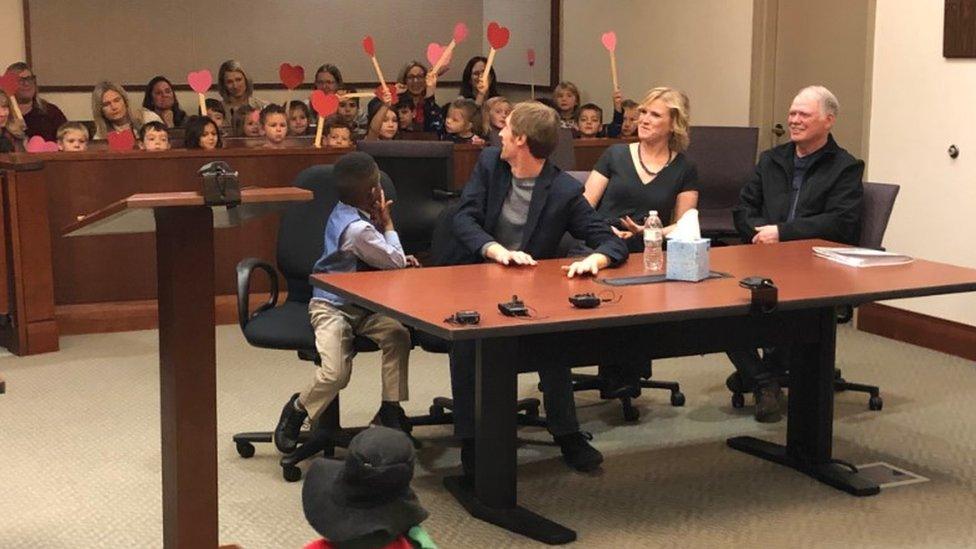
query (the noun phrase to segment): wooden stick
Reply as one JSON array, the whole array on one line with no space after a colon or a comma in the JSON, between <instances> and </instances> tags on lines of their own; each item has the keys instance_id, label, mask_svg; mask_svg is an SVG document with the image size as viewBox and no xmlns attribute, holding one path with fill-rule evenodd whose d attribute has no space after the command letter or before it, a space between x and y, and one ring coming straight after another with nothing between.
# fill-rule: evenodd
<instances>
[{"instance_id":1,"label":"wooden stick","mask_svg":"<svg viewBox=\"0 0 976 549\"><path fill-rule=\"evenodd\" d=\"M376 94L372 92L358 92L356 93L347 93L337 94L340 100L340 101L345 99L374 97Z\"/></svg>"},{"instance_id":2,"label":"wooden stick","mask_svg":"<svg viewBox=\"0 0 976 549\"><path fill-rule=\"evenodd\" d=\"M283 106L286 112L286 119L288 116L288 111L292 98L293 90L289 89L288 90L285 102Z\"/></svg>"},{"instance_id":3,"label":"wooden stick","mask_svg":"<svg viewBox=\"0 0 976 549\"><path fill-rule=\"evenodd\" d=\"M320 115L318 117L316 133L314 144L315 148L321 148L321 143L323 134L323 130L325 118Z\"/></svg>"},{"instance_id":4,"label":"wooden stick","mask_svg":"<svg viewBox=\"0 0 976 549\"><path fill-rule=\"evenodd\" d=\"M489 53L482 77L482 81L483 85L487 86L490 78L490 73L495 55L496 51L494 48L490 48Z\"/></svg>"},{"instance_id":5,"label":"wooden stick","mask_svg":"<svg viewBox=\"0 0 976 549\"><path fill-rule=\"evenodd\" d=\"M436 75L440 69L445 63L455 48L456 43L453 39L448 45L442 52L441 56L436 63L432 68L431 71Z\"/></svg>"},{"instance_id":6,"label":"wooden stick","mask_svg":"<svg viewBox=\"0 0 976 549\"><path fill-rule=\"evenodd\" d=\"M204 93L198 93L199 106L200 110L200 116L207 116L206 101Z\"/></svg>"},{"instance_id":7,"label":"wooden stick","mask_svg":"<svg viewBox=\"0 0 976 549\"><path fill-rule=\"evenodd\" d=\"M9 98L10 110L14 113L15 119L19 120L24 121L23 115L19 107L17 99L15 95L11 95Z\"/></svg>"},{"instance_id":8,"label":"wooden stick","mask_svg":"<svg viewBox=\"0 0 976 549\"><path fill-rule=\"evenodd\" d=\"M531 100L535 100L535 93L534 72L534 64L530 66L530 96Z\"/></svg>"},{"instance_id":9,"label":"wooden stick","mask_svg":"<svg viewBox=\"0 0 976 549\"><path fill-rule=\"evenodd\" d=\"M617 71L615 56L615 51L610 51L611 74L612 78L613 88L615 92L620 90L619 89Z\"/></svg>"},{"instance_id":10,"label":"wooden stick","mask_svg":"<svg viewBox=\"0 0 976 549\"><path fill-rule=\"evenodd\" d=\"M386 81L381 70L377 60L375 56L371 57L374 68L379 80L381 85L385 87L386 85Z\"/></svg>"}]
</instances>

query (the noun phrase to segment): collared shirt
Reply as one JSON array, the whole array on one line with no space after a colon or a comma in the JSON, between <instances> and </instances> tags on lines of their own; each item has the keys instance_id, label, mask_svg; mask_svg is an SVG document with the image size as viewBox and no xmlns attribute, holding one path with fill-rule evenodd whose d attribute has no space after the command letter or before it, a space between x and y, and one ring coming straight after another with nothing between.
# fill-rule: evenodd
<instances>
[{"instance_id":1,"label":"collared shirt","mask_svg":"<svg viewBox=\"0 0 976 549\"><path fill-rule=\"evenodd\" d=\"M398 234L395 230L386 231L382 233L369 221L363 219L351 223L343 233L340 244L340 250L354 255L371 267L382 270L406 268L406 260ZM361 215L366 214L360 210Z\"/></svg>"}]
</instances>

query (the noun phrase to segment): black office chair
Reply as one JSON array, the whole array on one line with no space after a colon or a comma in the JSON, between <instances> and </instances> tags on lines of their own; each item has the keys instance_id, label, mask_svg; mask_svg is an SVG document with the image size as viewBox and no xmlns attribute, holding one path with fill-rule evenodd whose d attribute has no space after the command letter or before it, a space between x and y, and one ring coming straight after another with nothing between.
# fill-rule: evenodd
<instances>
[{"instance_id":1,"label":"black office chair","mask_svg":"<svg viewBox=\"0 0 976 549\"><path fill-rule=\"evenodd\" d=\"M636 421L640 414L639 410L633 406L632 400L635 396L616 397L607 394L608 388L607 378L603 370L603 366L598 366L598 374L572 374L574 392L579 391L599 390L601 399L607 400L616 398L621 402L623 416L626 421ZM681 392L679 383L672 381L661 381L652 379L652 366L650 362L641 374L638 389L658 389L670 391L670 401L673 406L679 407L685 404L685 395ZM583 183L591 172L585 171L570 171L566 173ZM562 251L569 251L574 241L571 236L567 234L561 243Z\"/></svg>"},{"instance_id":2,"label":"black office chair","mask_svg":"<svg viewBox=\"0 0 976 549\"><path fill-rule=\"evenodd\" d=\"M279 305L278 279L274 266L255 258L244 259L237 266L239 323L247 342L257 347L297 351L300 359L320 364L320 358L315 346L315 336L309 319L308 304L313 292L308 280L314 264L322 252L325 223L337 200L331 166L315 166L304 170L296 178L294 186L314 191L314 200L292 205L282 214L278 232L277 249L277 266L284 277L288 292L286 300ZM328 438L311 433L302 433L300 440L302 444L294 453L281 459L283 477L290 482L302 478L297 463L319 452L332 456L335 446L344 447L361 428L341 429L339 421L339 397L322 413L319 423L338 435ZM270 282L270 298L249 315L249 297L252 274L257 269L265 272ZM254 443L271 443L272 432L247 432L235 434L233 438L239 455L247 459L255 454ZM378 347L366 337L355 337L354 347L357 352L377 351ZM381 172L381 183L388 198L396 201L397 192L387 175ZM412 424L451 423L451 417L435 418L425 417L410 418Z\"/></svg>"},{"instance_id":3,"label":"black office chair","mask_svg":"<svg viewBox=\"0 0 976 549\"><path fill-rule=\"evenodd\" d=\"M883 250L882 242L900 186L892 184L864 182L862 222L859 246L872 249ZM883 400L878 386L849 382L843 378L840 368L835 370L835 376L833 384L835 392L850 391L870 394L868 405L870 410L879 412L883 407ZM853 316L853 305L837 307L837 323L842 324L852 321ZM732 407L739 408L744 406L744 388L740 382L732 384L739 390L732 392ZM789 377L785 374L777 379L782 387L788 387Z\"/></svg>"}]
</instances>

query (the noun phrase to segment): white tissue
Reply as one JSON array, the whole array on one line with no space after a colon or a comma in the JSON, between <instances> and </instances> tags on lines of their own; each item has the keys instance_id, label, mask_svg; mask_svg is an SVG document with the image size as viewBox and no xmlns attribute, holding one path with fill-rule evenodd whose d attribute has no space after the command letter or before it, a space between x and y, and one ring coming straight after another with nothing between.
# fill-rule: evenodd
<instances>
[{"instance_id":1,"label":"white tissue","mask_svg":"<svg viewBox=\"0 0 976 549\"><path fill-rule=\"evenodd\" d=\"M698 209L690 209L678 220L674 229L668 234L667 238L671 240L693 241L701 238Z\"/></svg>"}]
</instances>

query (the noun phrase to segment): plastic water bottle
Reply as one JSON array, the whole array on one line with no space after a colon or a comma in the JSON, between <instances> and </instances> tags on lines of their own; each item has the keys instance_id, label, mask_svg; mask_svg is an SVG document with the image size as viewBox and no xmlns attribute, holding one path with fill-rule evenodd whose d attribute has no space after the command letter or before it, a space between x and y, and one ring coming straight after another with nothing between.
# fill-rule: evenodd
<instances>
[{"instance_id":1,"label":"plastic water bottle","mask_svg":"<svg viewBox=\"0 0 976 549\"><path fill-rule=\"evenodd\" d=\"M644 250L643 254L644 266L645 271L652 272L661 272L664 266L663 245L663 227L656 210L650 210L645 222L643 238L644 240Z\"/></svg>"}]
</instances>

